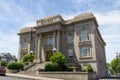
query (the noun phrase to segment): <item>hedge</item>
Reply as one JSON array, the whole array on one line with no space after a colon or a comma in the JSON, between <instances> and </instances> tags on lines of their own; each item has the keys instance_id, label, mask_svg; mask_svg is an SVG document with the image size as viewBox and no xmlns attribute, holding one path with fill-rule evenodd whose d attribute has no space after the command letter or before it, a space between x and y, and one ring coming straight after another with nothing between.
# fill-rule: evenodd
<instances>
[{"instance_id":1,"label":"hedge","mask_svg":"<svg viewBox=\"0 0 120 80\"><path fill-rule=\"evenodd\" d=\"M8 69L17 70L22 69L23 71L24 64L20 62L11 62L9 63L8 63L7 67Z\"/></svg>"},{"instance_id":2,"label":"hedge","mask_svg":"<svg viewBox=\"0 0 120 80\"><path fill-rule=\"evenodd\" d=\"M58 63L47 63L45 66L45 71L60 71L60 68Z\"/></svg>"}]
</instances>

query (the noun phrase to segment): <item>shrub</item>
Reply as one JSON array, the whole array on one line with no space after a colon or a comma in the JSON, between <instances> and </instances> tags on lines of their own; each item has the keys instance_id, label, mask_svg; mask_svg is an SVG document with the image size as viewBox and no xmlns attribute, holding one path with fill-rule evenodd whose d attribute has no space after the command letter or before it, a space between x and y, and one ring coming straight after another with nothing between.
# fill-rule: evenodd
<instances>
[{"instance_id":1,"label":"shrub","mask_svg":"<svg viewBox=\"0 0 120 80\"><path fill-rule=\"evenodd\" d=\"M51 63L47 63L45 66L45 71L69 71L67 70L72 71L71 67L70 70L65 64L66 59L64 55L63 56L61 52L55 52L51 58L50 59Z\"/></svg>"},{"instance_id":2,"label":"shrub","mask_svg":"<svg viewBox=\"0 0 120 80\"><path fill-rule=\"evenodd\" d=\"M45 66L45 71L51 71L52 69L52 63L46 63Z\"/></svg>"},{"instance_id":3,"label":"shrub","mask_svg":"<svg viewBox=\"0 0 120 80\"><path fill-rule=\"evenodd\" d=\"M57 52L55 53L54 53L52 57L51 56L50 61L54 63L58 63L59 65L63 65L64 64L66 60L64 55L61 54L63 53Z\"/></svg>"},{"instance_id":4,"label":"shrub","mask_svg":"<svg viewBox=\"0 0 120 80\"><path fill-rule=\"evenodd\" d=\"M91 65L89 63L87 66L87 71L89 72L93 72L93 69Z\"/></svg>"},{"instance_id":5,"label":"shrub","mask_svg":"<svg viewBox=\"0 0 120 80\"><path fill-rule=\"evenodd\" d=\"M7 68L9 69L16 70L23 69L23 65L24 67L23 63L19 62L10 62L9 64L8 62Z\"/></svg>"},{"instance_id":6,"label":"shrub","mask_svg":"<svg viewBox=\"0 0 120 80\"><path fill-rule=\"evenodd\" d=\"M60 71L59 64L57 63L47 63L45 66L45 71Z\"/></svg>"},{"instance_id":7,"label":"shrub","mask_svg":"<svg viewBox=\"0 0 120 80\"><path fill-rule=\"evenodd\" d=\"M7 67L8 63L8 61L0 61L1 66Z\"/></svg>"},{"instance_id":8,"label":"shrub","mask_svg":"<svg viewBox=\"0 0 120 80\"><path fill-rule=\"evenodd\" d=\"M34 53L30 54L27 54L23 56L23 58L22 62L33 62L35 55Z\"/></svg>"},{"instance_id":9,"label":"shrub","mask_svg":"<svg viewBox=\"0 0 120 80\"><path fill-rule=\"evenodd\" d=\"M73 67L67 67L67 70L65 71L73 71Z\"/></svg>"}]
</instances>

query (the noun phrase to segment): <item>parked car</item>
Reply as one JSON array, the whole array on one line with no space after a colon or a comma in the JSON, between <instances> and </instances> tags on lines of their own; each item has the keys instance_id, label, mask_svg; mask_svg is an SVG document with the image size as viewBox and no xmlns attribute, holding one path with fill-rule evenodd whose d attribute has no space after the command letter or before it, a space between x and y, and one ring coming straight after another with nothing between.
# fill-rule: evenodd
<instances>
[{"instance_id":1,"label":"parked car","mask_svg":"<svg viewBox=\"0 0 120 80\"><path fill-rule=\"evenodd\" d=\"M6 73L6 69L2 66L0 66L0 75L5 75Z\"/></svg>"}]
</instances>

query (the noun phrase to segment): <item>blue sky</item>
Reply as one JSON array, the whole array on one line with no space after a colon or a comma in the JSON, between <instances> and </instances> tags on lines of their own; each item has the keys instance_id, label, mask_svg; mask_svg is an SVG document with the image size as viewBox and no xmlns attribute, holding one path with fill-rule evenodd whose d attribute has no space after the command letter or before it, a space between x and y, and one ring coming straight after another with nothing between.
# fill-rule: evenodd
<instances>
[{"instance_id":1,"label":"blue sky","mask_svg":"<svg viewBox=\"0 0 120 80\"><path fill-rule=\"evenodd\" d=\"M69 19L75 16L76 15L87 12L92 12L96 17L99 25L99 29L103 38L107 44L106 49L107 62L110 62L114 57L115 59L116 52L120 52L120 0L0 0L0 53L3 52L9 52L16 56L18 55L18 51L19 37L17 34L21 28L28 26L36 25L35 24L36 20L43 18L47 16L51 16L53 15L60 14L62 15L64 19Z\"/></svg>"}]
</instances>

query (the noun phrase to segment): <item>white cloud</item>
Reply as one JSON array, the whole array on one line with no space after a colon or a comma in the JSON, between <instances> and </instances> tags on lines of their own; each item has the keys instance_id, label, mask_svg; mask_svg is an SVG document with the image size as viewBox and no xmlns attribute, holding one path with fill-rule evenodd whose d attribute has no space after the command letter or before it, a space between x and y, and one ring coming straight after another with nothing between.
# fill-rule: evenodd
<instances>
[{"instance_id":1,"label":"white cloud","mask_svg":"<svg viewBox=\"0 0 120 80\"><path fill-rule=\"evenodd\" d=\"M23 24L23 27L31 27L36 26L36 21L32 21L34 22L30 22Z\"/></svg>"},{"instance_id":2,"label":"white cloud","mask_svg":"<svg viewBox=\"0 0 120 80\"><path fill-rule=\"evenodd\" d=\"M119 8L120 8L120 0L115 0L115 6Z\"/></svg>"},{"instance_id":3,"label":"white cloud","mask_svg":"<svg viewBox=\"0 0 120 80\"><path fill-rule=\"evenodd\" d=\"M1 42L0 43L0 52L8 52L15 53L13 54L17 56L18 50L18 44L19 42L17 34L13 34L9 33L11 34L8 33L4 35L4 33L0 33Z\"/></svg>"},{"instance_id":4,"label":"white cloud","mask_svg":"<svg viewBox=\"0 0 120 80\"><path fill-rule=\"evenodd\" d=\"M95 13L95 15L100 25L105 24L114 25L118 24L116 25L120 24L120 19L119 21L120 15L120 11L115 10L113 11L112 11L105 13L104 12L100 13Z\"/></svg>"},{"instance_id":5,"label":"white cloud","mask_svg":"<svg viewBox=\"0 0 120 80\"><path fill-rule=\"evenodd\" d=\"M75 16L80 14L81 12L79 10L78 12L74 12L67 14L62 14L62 17L66 20L71 19Z\"/></svg>"}]
</instances>

